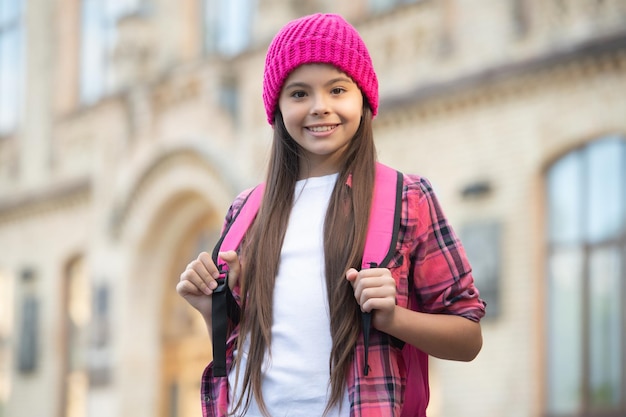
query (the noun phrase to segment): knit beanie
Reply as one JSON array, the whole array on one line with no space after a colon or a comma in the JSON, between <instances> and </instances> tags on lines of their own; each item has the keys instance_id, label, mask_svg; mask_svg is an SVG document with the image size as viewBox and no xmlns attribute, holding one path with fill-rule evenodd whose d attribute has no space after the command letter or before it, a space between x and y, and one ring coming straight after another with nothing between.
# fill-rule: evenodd
<instances>
[{"instance_id":1,"label":"knit beanie","mask_svg":"<svg viewBox=\"0 0 626 417\"><path fill-rule=\"evenodd\" d=\"M273 126L275 113L278 107L278 102L282 87L289 74L298 67L304 64L319 63L331 64L352 78L364 95L372 111L372 116L377 115L378 103L378 82L368 50L356 29L340 16L336 14L324 14L318 13L291 21L280 30L269 45L265 63L263 87L263 98L268 122Z\"/></svg>"}]
</instances>

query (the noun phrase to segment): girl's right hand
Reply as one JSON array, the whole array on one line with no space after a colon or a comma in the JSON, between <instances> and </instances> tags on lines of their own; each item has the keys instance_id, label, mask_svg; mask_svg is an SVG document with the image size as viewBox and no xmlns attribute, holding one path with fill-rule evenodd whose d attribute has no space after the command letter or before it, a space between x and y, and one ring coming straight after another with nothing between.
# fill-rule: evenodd
<instances>
[{"instance_id":1,"label":"girl's right hand","mask_svg":"<svg viewBox=\"0 0 626 417\"><path fill-rule=\"evenodd\" d=\"M219 279L219 272L217 267L213 261L211 255L206 252L201 252L195 260L188 264L185 270L180 276L180 280L176 287L177 292L205 317L210 317L212 305L212 297L213 291L218 285L216 279ZM219 257L228 264L229 270L229 287L232 289L236 283L240 272L240 265L238 256L235 251L230 251L226 252L220 252Z\"/></svg>"}]
</instances>

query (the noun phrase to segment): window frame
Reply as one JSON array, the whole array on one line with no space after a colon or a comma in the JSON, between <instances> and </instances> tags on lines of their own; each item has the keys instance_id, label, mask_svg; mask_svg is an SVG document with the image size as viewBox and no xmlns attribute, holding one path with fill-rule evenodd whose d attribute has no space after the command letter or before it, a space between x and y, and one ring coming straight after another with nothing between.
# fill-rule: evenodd
<instances>
[{"instance_id":1,"label":"window frame","mask_svg":"<svg viewBox=\"0 0 626 417\"><path fill-rule=\"evenodd\" d=\"M232 58L250 48L253 38L252 28L257 8L257 0L202 0L201 23L204 55L219 55ZM240 13L236 10L245 10L245 13Z\"/></svg>"},{"instance_id":2,"label":"window frame","mask_svg":"<svg viewBox=\"0 0 626 417\"><path fill-rule=\"evenodd\" d=\"M84 105L90 105L115 92L116 80L115 68L112 64L112 58L117 38L117 22L127 16L139 13L145 8L144 0L118 0L114 2L103 0L81 0L79 13L80 19L80 29L81 33L79 51L79 102Z\"/></svg>"},{"instance_id":3,"label":"window frame","mask_svg":"<svg viewBox=\"0 0 626 417\"><path fill-rule=\"evenodd\" d=\"M546 171L546 207L547 213L546 242L546 312L548 316L546 327L546 361L547 365L545 369L546 395L544 416L549 417L616 417L624 415L626 411L626 329L626 283L626 137L622 135L607 135L590 142L563 155L549 166ZM621 228L617 234L600 239L592 239L592 233L588 231L589 191L581 192L578 197L581 234L569 242L555 240L551 232L553 227L552 200L550 177L554 170L562 167L560 163L566 162L566 158L575 158L573 163L577 164L580 182L583 187L589 182L594 174L589 169L591 153L599 147L614 141L620 153L617 174L621 213L617 223ZM578 408L570 413L564 412L559 413L551 408L551 370L551 328L553 317L550 313L551 301L553 296L552 287L554 277L550 272L550 264L558 252L566 249L577 250L581 253L581 298L578 302L582 313L579 319L580 341L580 364L580 383L578 387L579 393L575 399ZM619 265L616 273L619 296L620 326L622 330L619 341L621 367L619 373L619 389L616 406L594 407L592 403L592 386L591 375L592 369L591 335L592 297L590 293L592 277L592 255L603 249L612 249L617 252Z\"/></svg>"},{"instance_id":4,"label":"window frame","mask_svg":"<svg viewBox=\"0 0 626 417\"><path fill-rule=\"evenodd\" d=\"M398 7L423 1L424 0L367 0L367 7L370 13L384 13L394 9Z\"/></svg>"}]
</instances>

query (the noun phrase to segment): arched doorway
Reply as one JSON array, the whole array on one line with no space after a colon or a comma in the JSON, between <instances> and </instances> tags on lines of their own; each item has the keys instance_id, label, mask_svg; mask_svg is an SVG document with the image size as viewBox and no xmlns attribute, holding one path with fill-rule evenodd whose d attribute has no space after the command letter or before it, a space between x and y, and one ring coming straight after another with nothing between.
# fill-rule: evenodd
<instances>
[{"instance_id":1,"label":"arched doorway","mask_svg":"<svg viewBox=\"0 0 626 417\"><path fill-rule=\"evenodd\" d=\"M140 172L135 181L124 192L116 211L116 228L123 260L120 265L122 279L119 290L124 299L121 315L132 316L132 320L120 320L120 355L118 379L122 392L121 409L129 415L151 417L199 417L201 413L199 386L203 370L211 359L211 346L207 331L199 313L189 306L176 292L175 287L184 268L201 250L210 251L219 234L225 212L233 197L233 185L222 179L229 176L229 171L219 171L198 153L183 149L159 157ZM132 388L133 395L125 395Z\"/></svg>"},{"instance_id":2,"label":"arched doorway","mask_svg":"<svg viewBox=\"0 0 626 417\"><path fill-rule=\"evenodd\" d=\"M160 417L193 417L200 416L200 382L203 370L212 358L212 350L205 323L198 312L191 307L176 292L174 288L180 274L188 263L202 251L211 251L211 246L217 239L219 230L215 226L215 221L208 217L204 217L191 224L180 243L172 261L170 275L172 282L168 286L171 290L165 292L163 301L162 358L162 373Z\"/></svg>"}]
</instances>

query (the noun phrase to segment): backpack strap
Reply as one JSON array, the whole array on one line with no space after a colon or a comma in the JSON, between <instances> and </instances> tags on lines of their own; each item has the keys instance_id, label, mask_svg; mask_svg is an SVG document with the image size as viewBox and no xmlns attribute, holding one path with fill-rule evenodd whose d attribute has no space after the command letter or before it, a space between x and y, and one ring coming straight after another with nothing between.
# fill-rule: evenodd
<instances>
[{"instance_id":1,"label":"backpack strap","mask_svg":"<svg viewBox=\"0 0 626 417\"><path fill-rule=\"evenodd\" d=\"M381 163L377 163L374 190L366 240L364 250L362 268L369 268L387 265L394 254L398 238L401 216L403 177L402 173Z\"/></svg>"},{"instance_id":2,"label":"backpack strap","mask_svg":"<svg viewBox=\"0 0 626 417\"><path fill-rule=\"evenodd\" d=\"M401 216L403 173L377 162L376 169L374 191L363 257L362 269L384 267L389 263L394 254L399 234ZM369 369L368 361L370 332L372 316L371 312L362 312L362 323L365 355L364 360L364 375L368 375Z\"/></svg>"},{"instance_id":3,"label":"backpack strap","mask_svg":"<svg viewBox=\"0 0 626 417\"><path fill-rule=\"evenodd\" d=\"M237 250L246 232L256 216L264 193L264 186L261 184L252 190L246 198L228 226L223 232L212 253L212 258L220 273L220 277L217 280L219 286L213 291L212 310L212 324L213 366L213 374L218 377L227 376L226 363L226 348L229 320L234 323L238 323L240 316L240 308L233 296L228 283L228 265L219 256L220 251Z\"/></svg>"}]
</instances>

